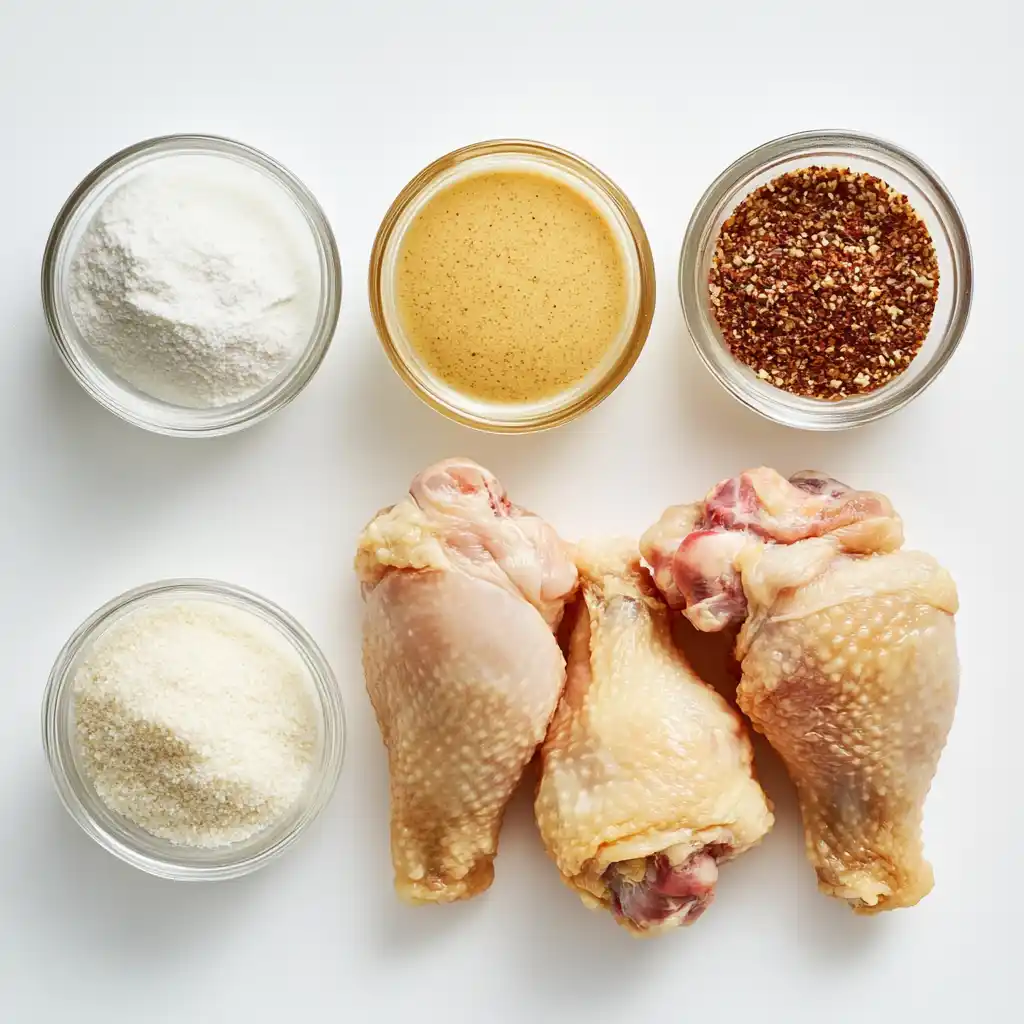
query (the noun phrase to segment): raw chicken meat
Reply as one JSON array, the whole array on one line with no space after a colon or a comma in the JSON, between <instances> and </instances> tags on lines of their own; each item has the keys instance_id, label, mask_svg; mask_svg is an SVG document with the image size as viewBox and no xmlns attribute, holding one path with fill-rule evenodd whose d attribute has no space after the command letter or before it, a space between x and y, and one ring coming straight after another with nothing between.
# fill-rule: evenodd
<instances>
[{"instance_id":1,"label":"raw chicken meat","mask_svg":"<svg viewBox=\"0 0 1024 1024\"><path fill-rule=\"evenodd\" d=\"M545 733L565 681L564 659L553 635L578 578L569 553L553 529L541 519L511 503L494 475L467 459L450 459L427 469L413 480L407 499L377 515L360 537L356 565L365 600L363 659L367 687L389 755L391 802L391 844L397 892L411 902L444 902L471 897L490 886L501 820L508 800Z\"/></svg>"},{"instance_id":2,"label":"raw chicken meat","mask_svg":"<svg viewBox=\"0 0 1024 1024\"><path fill-rule=\"evenodd\" d=\"M788 480L762 467L719 484L701 504L670 508L642 539L641 548L663 596L700 630L713 631L742 622L736 649L743 673L737 694L739 705L782 757L797 787L803 815L807 851L824 892L846 900L860 913L913 905L929 892L934 880L921 848L922 808L953 718L959 681L953 617L958 599L952 578L927 554L902 551L902 524L886 498L855 490L819 473L800 473Z\"/></svg>"},{"instance_id":3,"label":"raw chicken meat","mask_svg":"<svg viewBox=\"0 0 1024 1024\"><path fill-rule=\"evenodd\" d=\"M542 749L543 769L535 811L544 842L566 881L592 907L605 906L634 934L658 933L695 920L712 900L720 863L742 853L765 835L774 821L766 799L752 772L752 751L743 724L718 693L699 680L671 639L669 612L640 561L635 541L582 544L575 555L583 589L570 635L566 689Z\"/></svg>"}]
</instances>

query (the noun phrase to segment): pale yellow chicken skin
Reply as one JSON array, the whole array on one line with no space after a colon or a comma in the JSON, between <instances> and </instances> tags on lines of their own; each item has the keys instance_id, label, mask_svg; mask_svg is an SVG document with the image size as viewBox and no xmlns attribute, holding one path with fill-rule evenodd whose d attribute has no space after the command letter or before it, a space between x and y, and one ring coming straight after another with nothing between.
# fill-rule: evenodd
<instances>
[{"instance_id":1,"label":"pale yellow chicken skin","mask_svg":"<svg viewBox=\"0 0 1024 1024\"><path fill-rule=\"evenodd\" d=\"M736 652L743 668L737 702L784 760L798 791L808 854L823 892L847 901L856 912L868 913L914 905L932 889L932 872L922 853L921 826L923 806L952 722L959 684L953 617L958 601L952 578L928 554L902 551L902 524L885 498L853 490L821 474L798 474L788 482L772 470L759 469L721 483L702 504L671 508L640 542L663 593L700 629L713 630L742 621Z\"/></svg>"},{"instance_id":2,"label":"pale yellow chicken skin","mask_svg":"<svg viewBox=\"0 0 1024 1024\"><path fill-rule=\"evenodd\" d=\"M958 603L951 579L928 555L897 552L868 559L837 558L814 582L775 601L759 630L741 639L742 679L737 695L740 706L786 762L798 790L805 828L807 852L824 892L848 900L857 911L876 911L915 904L933 888L932 869L923 856L921 829L923 807L951 721L957 693L956 653L953 618Z\"/></svg>"},{"instance_id":3,"label":"pale yellow chicken skin","mask_svg":"<svg viewBox=\"0 0 1024 1024\"><path fill-rule=\"evenodd\" d=\"M412 903L448 902L471 897L490 886L503 812L524 770L545 733L565 681L565 662L553 634L577 578L567 549L546 522L511 503L494 475L469 460L452 458L418 474L405 501L378 514L360 537L356 566L364 591L363 659L366 684L388 753L391 801L391 847L397 893Z\"/></svg>"},{"instance_id":4,"label":"pale yellow chicken skin","mask_svg":"<svg viewBox=\"0 0 1024 1024\"><path fill-rule=\"evenodd\" d=\"M767 800L752 773L751 747L742 722L717 693L699 680L673 643L668 608L658 596L632 542L582 544L575 553L582 587L569 642L567 686L542 749L543 770L536 801L536 817L546 846L564 878L589 906L611 909L619 922L635 934L655 934L695 920L712 898L719 865L760 841L774 822Z\"/></svg>"}]
</instances>

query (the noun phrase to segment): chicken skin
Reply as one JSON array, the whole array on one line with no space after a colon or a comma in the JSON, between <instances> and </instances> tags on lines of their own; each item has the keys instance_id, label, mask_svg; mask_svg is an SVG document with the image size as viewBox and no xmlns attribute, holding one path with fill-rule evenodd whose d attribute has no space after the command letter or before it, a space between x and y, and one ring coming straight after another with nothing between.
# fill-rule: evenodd
<instances>
[{"instance_id":1,"label":"chicken skin","mask_svg":"<svg viewBox=\"0 0 1024 1024\"><path fill-rule=\"evenodd\" d=\"M736 652L743 669L737 696L739 706L782 757L797 788L804 822L807 854L816 871L820 889L863 913L912 906L932 889L932 870L922 855L922 808L953 718L958 688L958 666L954 629L957 595L951 576L928 555L902 550L902 524L886 498L855 490L819 473L801 473L787 480L771 469L756 469L719 484L702 503L670 508L642 539L641 549L668 604L681 609L699 630L713 631L741 622Z\"/></svg>"},{"instance_id":2,"label":"chicken skin","mask_svg":"<svg viewBox=\"0 0 1024 1024\"><path fill-rule=\"evenodd\" d=\"M565 662L553 634L578 577L568 551L552 528L541 519L511 503L496 477L468 459L450 459L427 469L413 480L407 499L377 515L360 537L355 564L364 595L363 658L366 683L390 761L391 845L396 891L411 903L445 902L472 897L490 886L502 815L523 771L544 736L565 681Z\"/></svg>"},{"instance_id":3,"label":"chicken skin","mask_svg":"<svg viewBox=\"0 0 1024 1024\"><path fill-rule=\"evenodd\" d=\"M752 751L743 724L718 693L700 681L672 642L669 612L640 561L634 541L581 544L576 553L582 591L570 632L566 689L542 749L542 776L536 801L536 817L545 844L565 880L589 906L610 908L618 922L636 935L659 933L696 920L713 898L719 864L743 852L765 836L774 821L765 796L752 774Z\"/></svg>"}]
</instances>

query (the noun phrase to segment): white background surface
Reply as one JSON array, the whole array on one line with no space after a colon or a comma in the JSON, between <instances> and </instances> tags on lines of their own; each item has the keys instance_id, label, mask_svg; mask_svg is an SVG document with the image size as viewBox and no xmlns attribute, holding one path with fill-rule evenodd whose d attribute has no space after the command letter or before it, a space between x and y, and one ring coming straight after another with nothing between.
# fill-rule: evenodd
<instances>
[{"instance_id":1,"label":"white background surface","mask_svg":"<svg viewBox=\"0 0 1024 1024\"><path fill-rule=\"evenodd\" d=\"M3 1022L332 1021L951 1020L972 1012L1015 1017L1022 827L1017 726L1024 708L1019 662L1019 427L1024 371L1020 331L1021 257L1019 102L1021 94L1019 6L1005 3L698 3L436 0L428 4L299 0L179 0L169 3L3 0L0 4L0 346L0 998ZM448 454L470 454L497 471L515 498L547 516L567 535L641 531L668 503L695 498L721 477L763 462L787 472L809 466L890 495L906 519L910 545L932 550L960 583L963 686L957 718L926 812L926 843L938 881L919 908L863 920L818 894L803 855L793 796L776 762L760 760L780 821L763 846L725 869L714 908L693 929L642 943L580 906L545 859L522 794L509 814L493 890L472 904L442 909L405 909L391 893L384 756L363 690L358 657L358 598L349 567L355 534L375 509L398 498L420 466ZM321 642L343 685L350 725L348 760L334 801L303 843L279 864L240 882L199 888L153 880L119 863L87 840L58 806L40 750L37 709L54 653L80 619L118 591L161 576L218 576L257 589L294 612ZM249 432L211 443L163 439L122 424L81 393L50 348L38 298L38 268L48 227L68 192L100 159L143 136L208 130L264 148L300 175L321 199L338 235L346 279L340 329L322 370L294 406ZM959 202L973 239L978 283L967 337L941 380L909 409L857 433L805 435L764 423L729 399L699 365L684 331L673 276L690 209L713 176L748 147L792 130L842 125L898 140L936 168ZM407 392L388 366L371 327L364 282L372 234L395 192L429 160L467 141L516 134L555 142L589 157L626 189L647 225L658 269L659 307L645 354L617 394L579 422L542 436L490 438L446 422Z\"/></svg>"}]
</instances>

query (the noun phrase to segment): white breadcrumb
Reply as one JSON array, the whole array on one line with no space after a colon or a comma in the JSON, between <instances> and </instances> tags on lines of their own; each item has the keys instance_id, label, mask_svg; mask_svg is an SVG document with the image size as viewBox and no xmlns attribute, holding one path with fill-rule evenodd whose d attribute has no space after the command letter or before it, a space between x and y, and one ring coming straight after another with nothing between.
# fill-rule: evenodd
<instances>
[{"instance_id":1,"label":"white breadcrumb","mask_svg":"<svg viewBox=\"0 0 1024 1024\"><path fill-rule=\"evenodd\" d=\"M309 780L319 739L318 722L312 679L300 656L277 630L250 612L209 600L162 602L132 611L115 621L87 650L74 678L77 735L86 772L105 805L156 837L192 847L217 847L245 840L281 819L300 797Z\"/></svg>"}]
</instances>

